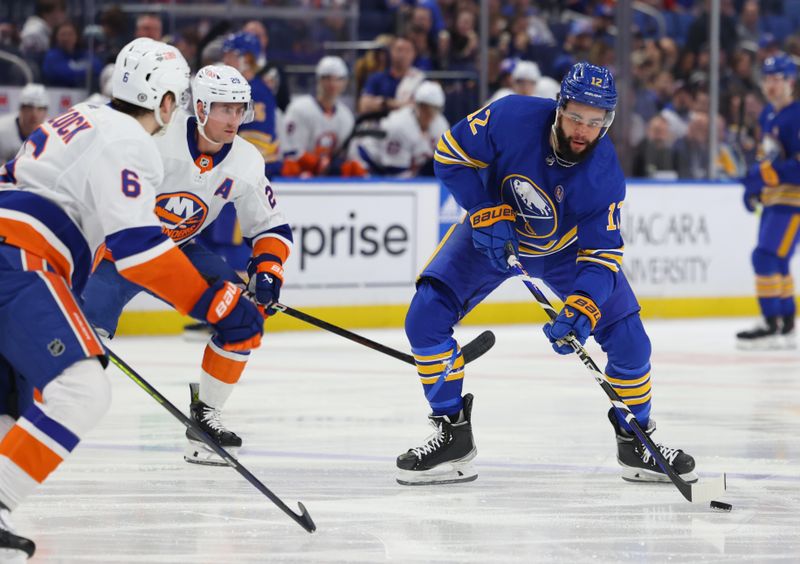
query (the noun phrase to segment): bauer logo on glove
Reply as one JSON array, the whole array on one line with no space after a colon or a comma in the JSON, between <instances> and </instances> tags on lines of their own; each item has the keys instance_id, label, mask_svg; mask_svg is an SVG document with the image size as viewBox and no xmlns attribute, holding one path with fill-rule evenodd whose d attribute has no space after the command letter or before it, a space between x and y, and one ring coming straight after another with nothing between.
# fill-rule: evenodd
<instances>
[{"instance_id":1,"label":"bauer logo on glove","mask_svg":"<svg viewBox=\"0 0 800 564\"><path fill-rule=\"evenodd\" d=\"M492 225L499 221L513 221L515 218L515 213L513 209L510 205L504 204L498 206L482 209L475 213L471 217L471 224L473 228L478 228L487 227Z\"/></svg>"}]
</instances>

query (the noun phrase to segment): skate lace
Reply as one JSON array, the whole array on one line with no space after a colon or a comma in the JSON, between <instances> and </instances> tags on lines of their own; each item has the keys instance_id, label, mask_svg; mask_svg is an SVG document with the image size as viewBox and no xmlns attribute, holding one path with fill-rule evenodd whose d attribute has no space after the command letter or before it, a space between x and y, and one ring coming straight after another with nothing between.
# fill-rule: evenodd
<instances>
[{"instance_id":1,"label":"skate lace","mask_svg":"<svg viewBox=\"0 0 800 564\"><path fill-rule=\"evenodd\" d=\"M203 407L202 418L203 422L211 429L218 432L224 432L226 430L221 420L221 414L219 410L211 407Z\"/></svg>"},{"instance_id":2,"label":"skate lace","mask_svg":"<svg viewBox=\"0 0 800 564\"><path fill-rule=\"evenodd\" d=\"M442 446L444 439L444 434L442 425L431 420L431 425L437 430L427 438L425 443L421 446L411 450L418 458L433 453L434 451Z\"/></svg>"},{"instance_id":3,"label":"skate lace","mask_svg":"<svg viewBox=\"0 0 800 564\"><path fill-rule=\"evenodd\" d=\"M675 459L680 452L680 449L671 448L660 444L657 445L657 447L661 453L671 466L673 464ZM642 444L642 460L645 464L650 463L652 457L650 451ZM652 462L655 463L655 460Z\"/></svg>"}]
</instances>

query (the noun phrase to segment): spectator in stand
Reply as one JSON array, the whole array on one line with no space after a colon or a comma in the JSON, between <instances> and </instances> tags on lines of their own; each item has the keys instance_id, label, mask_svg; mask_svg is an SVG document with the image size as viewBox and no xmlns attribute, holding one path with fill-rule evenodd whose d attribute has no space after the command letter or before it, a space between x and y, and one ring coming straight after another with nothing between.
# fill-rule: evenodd
<instances>
[{"instance_id":1,"label":"spectator in stand","mask_svg":"<svg viewBox=\"0 0 800 564\"><path fill-rule=\"evenodd\" d=\"M99 59L92 54L79 47L79 33L76 25L68 20L55 28L53 35L53 47L46 53L42 67L42 74L45 85L72 88L87 87L87 72L94 86L102 69L102 65Z\"/></svg>"},{"instance_id":2,"label":"spectator in stand","mask_svg":"<svg viewBox=\"0 0 800 564\"><path fill-rule=\"evenodd\" d=\"M43 85L32 83L25 86L20 93L18 114L10 113L0 116L0 165L14 158L21 146L30 134L43 123L47 115L49 102L47 94Z\"/></svg>"},{"instance_id":3,"label":"spectator in stand","mask_svg":"<svg viewBox=\"0 0 800 564\"><path fill-rule=\"evenodd\" d=\"M775 36L771 33L766 32L760 38L758 44L758 50L756 54L757 61L759 68L762 66L765 59L776 56L782 52L782 46Z\"/></svg>"},{"instance_id":4,"label":"spectator in stand","mask_svg":"<svg viewBox=\"0 0 800 564\"><path fill-rule=\"evenodd\" d=\"M394 37L387 34L383 34L376 37L373 42L374 47L369 50L362 56L357 59L354 66L354 75L356 83L356 94L360 95L364 87L369 76L373 74L385 71L388 67L389 54L388 51Z\"/></svg>"},{"instance_id":5,"label":"spectator in stand","mask_svg":"<svg viewBox=\"0 0 800 564\"><path fill-rule=\"evenodd\" d=\"M745 168L749 169L756 161L758 145L759 119L765 103L759 90L754 92L740 93L731 96L729 100L729 113L726 120L731 124L730 129L733 145L739 149L745 162Z\"/></svg>"},{"instance_id":6,"label":"spectator in stand","mask_svg":"<svg viewBox=\"0 0 800 564\"><path fill-rule=\"evenodd\" d=\"M487 104L509 95L514 94L547 98L555 100L560 90L560 84L548 77L543 77L536 63L529 61L510 61L506 64L511 67L509 86L498 89L495 93L489 100Z\"/></svg>"},{"instance_id":7,"label":"spectator in stand","mask_svg":"<svg viewBox=\"0 0 800 564\"><path fill-rule=\"evenodd\" d=\"M189 64L193 72L196 68L196 63L198 55L198 51L200 42L200 36L195 26L186 26L178 32L171 42L181 53Z\"/></svg>"},{"instance_id":8,"label":"spectator in stand","mask_svg":"<svg viewBox=\"0 0 800 564\"><path fill-rule=\"evenodd\" d=\"M754 54L746 50L739 50L734 54L728 87L731 92L756 92L761 90L754 77L754 70L756 67Z\"/></svg>"},{"instance_id":9,"label":"spectator in stand","mask_svg":"<svg viewBox=\"0 0 800 564\"><path fill-rule=\"evenodd\" d=\"M681 62L681 71L684 76L689 76L696 67L697 59L704 47L708 45L709 9L710 2L706 0L703 4L702 12L694 20L690 26L686 39L686 45ZM723 11L720 15L719 30L720 48L730 57L736 48L737 37L736 32L736 20L723 7Z\"/></svg>"},{"instance_id":10,"label":"spectator in stand","mask_svg":"<svg viewBox=\"0 0 800 564\"><path fill-rule=\"evenodd\" d=\"M136 22L135 37L138 38L144 37L153 39L157 41L161 41L163 36L163 27L162 22L159 16L154 14L142 14L137 17Z\"/></svg>"},{"instance_id":11,"label":"spectator in stand","mask_svg":"<svg viewBox=\"0 0 800 564\"><path fill-rule=\"evenodd\" d=\"M675 80L670 70L662 70L657 72L650 85L650 89L653 94L655 103L658 111L660 112L670 104L673 92L675 91Z\"/></svg>"},{"instance_id":12,"label":"spectator in stand","mask_svg":"<svg viewBox=\"0 0 800 564\"><path fill-rule=\"evenodd\" d=\"M261 43L256 35L244 31L226 36L222 48L223 57L222 62L237 69L250 84L255 119L239 127L239 135L255 146L264 158L266 175L270 178L278 174L281 168L276 111L277 106L275 98L264 77L257 75L257 62L261 49Z\"/></svg>"},{"instance_id":13,"label":"spectator in stand","mask_svg":"<svg viewBox=\"0 0 800 564\"><path fill-rule=\"evenodd\" d=\"M696 111L691 114L686 136L676 142L675 148L677 156L677 170L679 178L698 179L704 179L708 177L709 146L708 141L709 117L707 113ZM717 178L731 179L740 177L744 172L744 163L742 157L728 142L727 128L724 117L720 115L717 119L718 133L718 151L716 161Z\"/></svg>"},{"instance_id":14,"label":"spectator in stand","mask_svg":"<svg viewBox=\"0 0 800 564\"><path fill-rule=\"evenodd\" d=\"M588 60L590 56L593 43L593 39L594 27L591 20L586 18L573 20L570 25L569 31L565 40L563 47L564 52L556 58L553 64L553 71L556 76L563 76L566 72L575 62Z\"/></svg>"},{"instance_id":15,"label":"spectator in stand","mask_svg":"<svg viewBox=\"0 0 800 564\"><path fill-rule=\"evenodd\" d=\"M256 64L258 68L256 75L263 79L275 96L278 108L285 113L291 100L288 81L284 77L284 72L281 66L268 58L269 35L267 30L263 23L257 20L251 20L246 23L242 29L243 32L255 34L258 37L261 48Z\"/></svg>"},{"instance_id":16,"label":"spectator in stand","mask_svg":"<svg viewBox=\"0 0 800 564\"><path fill-rule=\"evenodd\" d=\"M128 17L118 5L112 5L102 11L99 17L99 23L102 29L102 44L98 51L98 55L102 62L108 64L112 64L116 61L116 56L128 41Z\"/></svg>"},{"instance_id":17,"label":"spectator in stand","mask_svg":"<svg viewBox=\"0 0 800 564\"><path fill-rule=\"evenodd\" d=\"M691 90L688 85L681 82L676 84L676 87L670 102L662 109L661 114L668 122L674 139L678 139L686 135L690 116L691 107L694 102L694 98Z\"/></svg>"},{"instance_id":18,"label":"spectator in stand","mask_svg":"<svg viewBox=\"0 0 800 564\"><path fill-rule=\"evenodd\" d=\"M448 68L455 70L474 70L476 67L479 44L476 28L476 16L473 10L461 10L458 13L454 27L451 31L450 36L450 46Z\"/></svg>"},{"instance_id":19,"label":"spectator in stand","mask_svg":"<svg viewBox=\"0 0 800 564\"><path fill-rule=\"evenodd\" d=\"M756 0L746 0L741 8L741 12L737 26L737 33L739 42L746 41L751 42L756 45L765 30L759 16L759 2Z\"/></svg>"},{"instance_id":20,"label":"spectator in stand","mask_svg":"<svg viewBox=\"0 0 800 564\"><path fill-rule=\"evenodd\" d=\"M449 128L449 124L442 114L445 102L444 92L438 83L426 81L419 86L414 94L414 104L395 110L381 121L380 128L387 134L383 139L371 138L360 138L355 145L353 156L361 159L372 175L390 176L405 178L420 176L433 176L432 159L436 145L440 138Z\"/></svg>"},{"instance_id":21,"label":"spectator in stand","mask_svg":"<svg viewBox=\"0 0 800 564\"><path fill-rule=\"evenodd\" d=\"M21 33L21 48L22 52L40 61L51 46L51 37L55 28L66 20L66 0L36 0L34 14L25 21Z\"/></svg>"},{"instance_id":22,"label":"spectator in stand","mask_svg":"<svg viewBox=\"0 0 800 564\"><path fill-rule=\"evenodd\" d=\"M407 35L414 44L416 53L416 57L413 66L424 71L431 70L438 68L437 51L437 39L433 32L433 19L431 11L428 7L418 5L414 7L411 13L410 20L407 25Z\"/></svg>"},{"instance_id":23,"label":"spectator in stand","mask_svg":"<svg viewBox=\"0 0 800 564\"><path fill-rule=\"evenodd\" d=\"M413 103L413 94L417 87L424 79L423 73L412 66L416 55L414 45L407 37L397 37L391 42L389 65L388 70L372 74L368 78L358 102L358 113L369 113L383 111L390 111Z\"/></svg>"},{"instance_id":24,"label":"spectator in stand","mask_svg":"<svg viewBox=\"0 0 800 564\"><path fill-rule=\"evenodd\" d=\"M290 103L286 115L285 135L282 140L283 156L282 176L304 178L327 175L363 176L367 173L358 162L344 160L347 143L354 127L354 118L350 109L339 100L347 84L348 72L346 64L339 56L325 56L318 62L315 73L317 78L316 95L299 96Z\"/></svg>"},{"instance_id":25,"label":"spectator in stand","mask_svg":"<svg viewBox=\"0 0 800 564\"><path fill-rule=\"evenodd\" d=\"M661 115L655 115L647 125L646 137L635 148L632 163L632 176L643 178L675 179L678 177L677 170L677 157L674 147L674 139L667 120Z\"/></svg>"}]
</instances>

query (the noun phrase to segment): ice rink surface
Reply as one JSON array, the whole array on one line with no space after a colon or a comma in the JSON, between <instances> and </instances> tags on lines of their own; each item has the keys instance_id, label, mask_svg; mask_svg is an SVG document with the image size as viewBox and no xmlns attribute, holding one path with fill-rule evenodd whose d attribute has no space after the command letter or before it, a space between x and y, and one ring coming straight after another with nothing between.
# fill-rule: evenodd
<instances>
[{"instance_id":1,"label":"ice rink surface","mask_svg":"<svg viewBox=\"0 0 800 564\"><path fill-rule=\"evenodd\" d=\"M17 530L38 542L34 562L150 562L157 563L322 562L508 563L513 562L796 562L800 561L800 352L736 352L732 335L752 321L730 320L646 322L653 344L654 417L658 423L655 441L684 449L696 458L701 476L727 472L729 488L724 500L735 506L729 514L686 502L671 484L629 484L619 478L613 431L606 418L608 399L576 357L560 357L551 351L538 326L498 327L496 348L468 367L464 390L475 394L473 424L478 450L476 482L432 487L403 487L394 482L394 457L428 436L427 407L413 367L325 332L268 334L264 347L255 353L225 412L225 422L245 440L239 459L293 509L302 500L319 528L309 535L230 468L188 465L183 460L183 426L114 367L108 369L115 397L109 414L50 480L15 513ZM182 409L188 409L188 382L196 381L203 345L170 338L117 338L114 350ZM401 330L363 332L387 345L408 350ZM456 332L462 345L484 329L466 326ZM594 342L589 349L602 367L606 361Z\"/></svg>"}]
</instances>

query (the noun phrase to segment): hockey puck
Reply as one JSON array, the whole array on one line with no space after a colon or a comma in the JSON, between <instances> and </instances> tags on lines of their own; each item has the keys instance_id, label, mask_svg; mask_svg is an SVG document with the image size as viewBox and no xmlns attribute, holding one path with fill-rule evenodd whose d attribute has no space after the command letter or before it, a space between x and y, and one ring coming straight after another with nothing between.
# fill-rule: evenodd
<instances>
[{"instance_id":1,"label":"hockey puck","mask_svg":"<svg viewBox=\"0 0 800 564\"><path fill-rule=\"evenodd\" d=\"M727 503L711 500L710 505L711 509L728 512L732 511L732 505Z\"/></svg>"}]
</instances>

